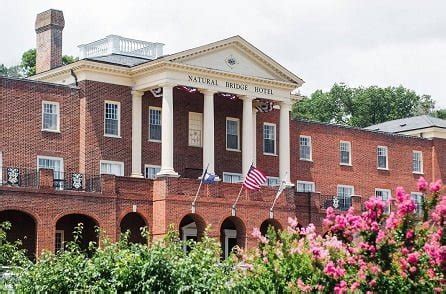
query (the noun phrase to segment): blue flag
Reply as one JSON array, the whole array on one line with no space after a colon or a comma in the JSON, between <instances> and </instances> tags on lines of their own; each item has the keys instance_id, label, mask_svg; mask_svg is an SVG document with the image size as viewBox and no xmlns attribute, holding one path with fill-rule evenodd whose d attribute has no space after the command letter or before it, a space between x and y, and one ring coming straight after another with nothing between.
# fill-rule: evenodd
<instances>
[{"instance_id":1,"label":"blue flag","mask_svg":"<svg viewBox=\"0 0 446 294\"><path fill-rule=\"evenodd\" d=\"M202 183L207 184L212 184L216 183L216 175L208 173L206 168L202 178Z\"/></svg>"}]
</instances>

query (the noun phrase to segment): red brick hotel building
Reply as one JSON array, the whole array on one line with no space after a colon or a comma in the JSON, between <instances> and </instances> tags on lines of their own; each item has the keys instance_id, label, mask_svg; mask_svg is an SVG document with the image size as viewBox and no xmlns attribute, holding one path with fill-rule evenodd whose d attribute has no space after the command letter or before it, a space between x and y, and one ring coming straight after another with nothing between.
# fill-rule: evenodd
<instances>
[{"instance_id":1,"label":"red brick hotel building","mask_svg":"<svg viewBox=\"0 0 446 294\"><path fill-rule=\"evenodd\" d=\"M80 60L68 65L62 65L62 34L64 19L61 11L49 10L38 15L36 20L37 46L37 74L27 79L0 78L1 120L0 161L0 221L8 220L14 225L8 236L11 240L24 237L24 246L31 254L39 254L43 250L58 251L72 236L73 227L80 222L84 223L84 242L97 241L95 226L100 227L107 238L117 240L122 231L131 230L131 241L147 242L139 233L139 228L147 226L151 240L164 236L171 224L178 230L181 238L199 239L207 226L211 226L209 234L220 240L225 254L236 244L243 247L250 246L255 242L250 236L253 227L260 227L263 233L269 224L279 228L286 227L288 216L295 216L302 225L313 223L321 230L321 220L327 206L335 206L340 213L352 205L359 209L364 198L374 195L387 199L398 184L414 191L415 180L421 175L430 180L445 177L446 166L444 121L420 117L364 129L350 128L289 118L291 105L300 99L292 93L303 84L302 80L239 36L169 55L163 55L163 44L140 41L112 35L100 40L80 46ZM268 176L268 185L258 191L244 191L235 211L231 209L241 186L240 182L252 163ZM203 186L198 196L195 212L191 209L202 171L205 167L220 178L219 183ZM271 215L270 210L281 178L289 184L278 200Z\"/></svg>"}]
</instances>

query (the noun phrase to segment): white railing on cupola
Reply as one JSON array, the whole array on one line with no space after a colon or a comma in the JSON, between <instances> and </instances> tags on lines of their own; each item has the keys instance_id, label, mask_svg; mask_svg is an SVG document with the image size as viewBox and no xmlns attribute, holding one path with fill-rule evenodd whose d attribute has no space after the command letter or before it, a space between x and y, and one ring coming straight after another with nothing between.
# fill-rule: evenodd
<instances>
[{"instance_id":1,"label":"white railing on cupola","mask_svg":"<svg viewBox=\"0 0 446 294\"><path fill-rule=\"evenodd\" d=\"M143 41L126 38L116 35L109 35L109 36L91 43L78 46L80 50L80 59L102 56L112 54L119 54L150 59L155 59L163 55L163 48L164 44Z\"/></svg>"}]
</instances>

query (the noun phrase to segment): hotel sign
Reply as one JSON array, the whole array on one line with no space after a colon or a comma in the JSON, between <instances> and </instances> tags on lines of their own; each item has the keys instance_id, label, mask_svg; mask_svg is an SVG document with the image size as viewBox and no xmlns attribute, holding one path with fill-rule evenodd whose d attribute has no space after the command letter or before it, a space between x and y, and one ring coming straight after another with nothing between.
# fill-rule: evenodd
<instances>
[{"instance_id":1,"label":"hotel sign","mask_svg":"<svg viewBox=\"0 0 446 294\"><path fill-rule=\"evenodd\" d=\"M188 81L194 83L210 86L223 87L227 89L230 94L232 90L236 90L241 91L252 92L267 95L273 95L273 89L255 86L243 83L228 81L221 80L210 78L199 76L192 75L188 75Z\"/></svg>"}]
</instances>

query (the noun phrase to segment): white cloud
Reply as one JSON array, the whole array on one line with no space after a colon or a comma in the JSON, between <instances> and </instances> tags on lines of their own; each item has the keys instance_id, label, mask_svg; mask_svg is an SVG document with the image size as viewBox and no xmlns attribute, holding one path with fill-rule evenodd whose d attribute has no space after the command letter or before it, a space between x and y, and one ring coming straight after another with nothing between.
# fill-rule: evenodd
<instances>
[{"instance_id":1,"label":"white cloud","mask_svg":"<svg viewBox=\"0 0 446 294\"><path fill-rule=\"evenodd\" d=\"M328 89L335 82L345 82L351 85L378 85L382 86L402 84L421 93L431 94L441 106L446 107L446 97L443 93L443 81L446 74L446 19L443 12L446 8L446 1L359 1L355 0L311 1L276 0L246 1L236 0L214 1L195 0L183 1L123 0L94 1L80 0L76 1L60 0L1 0L0 20L2 44L0 48L0 63L11 65L18 62L22 52L35 46L34 21L37 13L50 8L63 9L66 22L64 33L64 54L78 55L77 45L95 40L110 34L117 34L140 39L165 43L167 54L239 34L308 82L302 87L302 93L309 94L317 88Z\"/></svg>"}]
</instances>

